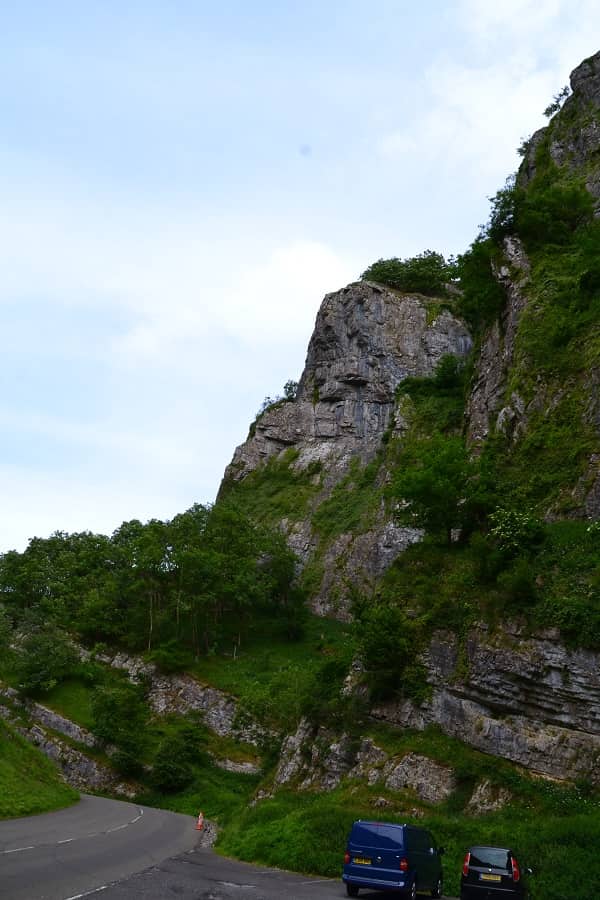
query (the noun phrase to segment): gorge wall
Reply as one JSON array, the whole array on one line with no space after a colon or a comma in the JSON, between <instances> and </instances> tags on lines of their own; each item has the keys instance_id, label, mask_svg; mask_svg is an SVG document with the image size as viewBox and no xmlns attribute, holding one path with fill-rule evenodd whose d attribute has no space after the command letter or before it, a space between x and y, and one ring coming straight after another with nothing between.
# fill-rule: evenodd
<instances>
[{"instance_id":1,"label":"gorge wall","mask_svg":"<svg viewBox=\"0 0 600 900\"><path fill-rule=\"evenodd\" d=\"M293 471L313 471L312 490L306 503L277 521L310 577L312 609L320 614L349 618L352 588L375 594L377 583L402 552L424 534L418 528L400 527L381 490L390 479L390 464L383 450L390 437L401 444L406 427L398 389L407 376L430 376L444 354L465 358L473 351L473 372L466 403L463 433L474 456L480 454L491 439L505 441L506 453L518 455L525 444L539 445L539 467L546 466L546 435L564 445L581 443L565 467L563 483L539 500L538 510L548 523L566 518L597 520L600 515L600 377L596 331L590 315L565 338L574 316L547 299L553 293L580 314L574 299L584 278L600 280L600 264L587 262L590 274L571 276L570 296L552 267L565 245L543 247L535 232L529 242L514 230L500 239L491 267L505 297L500 314L474 339L465 323L453 312L452 296L436 299L396 292L378 284L362 281L325 297L318 315L295 401L277 403L260 415L226 471L224 486L242 484L275 459L287 459ZM421 656L432 694L420 705L409 700L374 705L371 715L386 722L421 729L432 723L477 748L551 777L600 779L600 653L567 648L557 628L529 632L518 617L491 625L472 624L467 636L438 630ZM528 140L515 184L520 196L547 199L574 196L580 185L588 192L596 218L600 213L600 53L583 62L571 75L571 94L547 125ZM361 470L375 459L379 463L372 487L377 506L352 529L319 532L319 511L337 489L358 490Z\"/></svg>"}]
</instances>

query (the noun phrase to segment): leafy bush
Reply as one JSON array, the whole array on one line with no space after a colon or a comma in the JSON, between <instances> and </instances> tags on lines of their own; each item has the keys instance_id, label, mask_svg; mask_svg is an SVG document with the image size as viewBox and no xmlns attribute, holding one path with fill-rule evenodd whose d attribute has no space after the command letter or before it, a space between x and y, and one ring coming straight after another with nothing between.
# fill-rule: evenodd
<instances>
[{"instance_id":1,"label":"leafy bush","mask_svg":"<svg viewBox=\"0 0 600 900\"><path fill-rule=\"evenodd\" d=\"M431 437L414 442L402 457L402 467L398 469L393 480L391 493L399 502L397 513L398 518L423 528L432 533L442 535L450 545L453 530L464 526L470 519L469 493L471 483L476 473L476 463L470 459L462 438L436 434Z\"/></svg>"},{"instance_id":2,"label":"leafy bush","mask_svg":"<svg viewBox=\"0 0 600 900\"><path fill-rule=\"evenodd\" d=\"M461 293L457 300L457 312L469 325L475 335L479 334L498 317L504 306L506 299L504 290L494 274L493 266L500 256L496 242L489 237L482 235L474 241L467 252L457 258L457 271Z\"/></svg>"},{"instance_id":3,"label":"leafy bush","mask_svg":"<svg viewBox=\"0 0 600 900\"><path fill-rule=\"evenodd\" d=\"M500 508L490 515L490 535L493 539L495 544L502 553L510 557L527 552L542 543L544 536L544 527L542 521L531 512L523 512L512 509Z\"/></svg>"},{"instance_id":4,"label":"leafy bush","mask_svg":"<svg viewBox=\"0 0 600 900\"><path fill-rule=\"evenodd\" d=\"M63 633L55 629L49 629L44 631L36 631L26 636L18 648L15 664L15 673L20 690L26 694L33 695L47 693L59 683L73 673L78 663L78 657L72 644Z\"/></svg>"},{"instance_id":5,"label":"leafy bush","mask_svg":"<svg viewBox=\"0 0 600 900\"><path fill-rule=\"evenodd\" d=\"M383 284L404 292L416 292L430 296L446 295L447 291L447 284L453 279L455 272L453 261L446 261L442 254L427 250L417 256L404 259L395 258L378 260L366 269L361 275L361 279L373 281Z\"/></svg>"},{"instance_id":6,"label":"leafy bush","mask_svg":"<svg viewBox=\"0 0 600 900\"><path fill-rule=\"evenodd\" d=\"M94 692L92 698L93 730L96 736L105 743L115 745L119 752L115 762L125 771L130 773L132 766L138 766L144 752L147 740L146 729L149 711L144 701L143 690L139 685L133 685L124 681L121 685L99 687Z\"/></svg>"},{"instance_id":7,"label":"leafy bush","mask_svg":"<svg viewBox=\"0 0 600 900\"><path fill-rule=\"evenodd\" d=\"M151 782L158 790L173 793L183 790L194 779L194 770L192 764L192 754L190 746L184 734L179 733L168 735L160 744L154 760Z\"/></svg>"},{"instance_id":8,"label":"leafy bush","mask_svg":"<svg viewBox=\"0 0 600 900\"><path fill-rule=\"evenodd\" d=\"M512 565L498 576L498 585L504 590L506 605L510 611L521 612L527 606L535 603L537 596L537 589L534 574L531 567L531 561L525 557L518 557Z\"/></svg>"},{"instance_id":9,"label":"leafy bush","mask_svg":"<svg viewBox=\"0 0 600 900\"><path fill-rule=\"evenodd\" d=\"M349 473L335 485L330 496L319 505L312 517L312 525L322 538L330 538L343 533L351 533L363 525L365 520L377 508L381 495L376 485L377 477L381 464L381 459L376 458L362 468L357 457L351 463Z\"/></svg>"}]
</instances>

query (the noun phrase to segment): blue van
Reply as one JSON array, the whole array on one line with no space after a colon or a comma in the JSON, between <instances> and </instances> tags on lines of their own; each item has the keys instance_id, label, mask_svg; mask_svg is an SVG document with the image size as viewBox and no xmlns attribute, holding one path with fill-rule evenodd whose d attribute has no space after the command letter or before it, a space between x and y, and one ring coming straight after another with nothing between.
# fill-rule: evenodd
<instances>
[{"instance_id":1,"label":"blue van","mask_svg":"<svg viewBox=\"0 0 600 900\"><path fill-rule=\"evenodd\" d=\"M348 896L357 897L360 889L397 891L414 900L418 892L427 892L431 897L440 898L443 892L443 876L441 859L444 849L437 846L427 829L405 824L401 825L358 820L354 823L347 842L342 878L346 886Z\"/></svg>"}]
</instances>

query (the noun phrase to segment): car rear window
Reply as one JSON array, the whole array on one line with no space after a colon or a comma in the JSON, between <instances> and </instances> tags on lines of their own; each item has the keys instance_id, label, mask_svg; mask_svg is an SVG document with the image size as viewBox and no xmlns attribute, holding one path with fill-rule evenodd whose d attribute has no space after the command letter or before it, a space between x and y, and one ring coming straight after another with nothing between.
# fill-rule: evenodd
<instances>
[{"instance_id":1,"label":"car rear window","mask_svg":"<svg viewBox=\"0 0 600 900\"><path fill-rule=\"evenodd\" d=\"M511 865L511 857L510 852L505 849L482 847L475 847L470 850L471 855L470 862L471 866L478 866L505 869L510 871Z\"/></svg>"},{"instance_id":2,"label":"car rear window","mask_svg":"<svg viewBox=\"0 0 600 900\"><path fill-rule=\"evenodd\" d=\"M384 849L394 849L403 845L403 836L402 827L393 825L374 823L355 823L352 830L350 838L351 841L365 847L370 847Z\"/></svg>"}]
</instances>

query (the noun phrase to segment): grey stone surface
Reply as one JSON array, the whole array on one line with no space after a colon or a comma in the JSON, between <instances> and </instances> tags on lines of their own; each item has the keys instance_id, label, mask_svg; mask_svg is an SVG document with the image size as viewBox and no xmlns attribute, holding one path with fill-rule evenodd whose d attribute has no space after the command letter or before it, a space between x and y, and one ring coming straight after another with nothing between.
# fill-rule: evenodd
<instances>
[{"instance_id":1,"label":"grey stone surface","mask_svg":"<svg viewBox=\"0 0 600 900\"><path fill-rule=\"evenodd\" d=\"M540 774L561 779L589 778L595 783L600 783L600 655L586 651L572 651L562 645L553 631L537 637L526 637L517 626L507 627L502 633L491 635L485 626L471 629L465 645L467 675L458 670L459 656L458 640L453 634L437 633L423 657L433 691L431 699L418 708L410 702L381 704L372 709L372 716L394 724L421 729L435 723L446 732L487 753L507 759Z\"/></svg>"},{"instance_id":2,"label":"grey stone surface","mask_svg":"<svg viewBox=\"0 0 600 900\"><path fill-rule=\"evenodd\" d=\"M321 503L349 470L352 460L368 463L380 447L384 431L393 424L396 435L403 432L402 416L392 422L396 389L405 377L431 375L443 354L465 356L471 348L471 336L463 323L438 303L418 295L400 294L370 282L357 282L325 297L318 313L296 399L267 410L256 422L254 433L237 449L225 473L224 484L242 479L269 459L292 447L299 453L293 465L301 470L318 461L322 466L322 488L314 502ZM328 546L321 562L324 574L322 583L312 600L313 610L320 614L349 619L348 583L365 588L392 563L407 546L422 537L420 530L398 527L382 509L368 531L360 535L342 534ZM299 520L287 519L280 524L303 565L312 558L317 542L308 517L302 516Z\"/></svg>"},{"instance_id":3,"label":"grey stone surface","mask_svg":"<svg viewBox=\"0 0 600 900\"><path fill-rule=\"evenodd\" d=\"M496 270L496 276L505 289L507 301L501 317L491 327L483 340L476 360L473 384L467 407L468 439L472 444L479 445L489 436L498 415L498 427L505 431L509 428L514 437L522 430L526 411L520 398L514 396L509 404L504 403L508 376L515 354L515 341L520 318L527 301L525 289L529 272L529 263L521 242L514 236L504 241L505 263Z\"/></svg>"},{"instance_id":4,"label":"grey stone surface","mask_svg":"<svg viewBox=\"0 0 600 900\"><path fill-rule=\"evenodd\" d=\"M600 167L598 158L600 147L600 53L596 53L573 70L570 77L572 93L565 102L561 110L546 128L539 129L532 137L518 175L519 184L528 184L536 175L536 153L541 143L549 135L549 150L554 163L560 167L565 166L584 175L587 189L595 201L596 215L600 214ZM576 122L578 127L570 127L570 122Z\"/></svg>"},{"instance_id":5,"label":"grey stone surface","mask_svg":"<svg viewBox=\"0 0 600 900\"><path fill-rule=\"evenodd\" d=\"M479 816L500 810L511 800L511 793L505 788L492 785L488 779L485 779L476 785L472 795L467 804L466 811L472 815Z\"/></svg>"},{"instance_id":6,"label":"grey stone surface","mask_svg":"<svg viewBox=\"0 0 600 900\"><path fill-rule=\"evenodd\" d=\"M408 753L398 762L394 760L390 761L385 768L385 786L392 790L412 789L423 800L429 803L436 804L443 803L456 788L456 781L453 771L449 767L441 765L425 756L414 753Z\"/></svg>"},{"instance_id":7,"label":"grey stone surface","mask_svg":"<svg viewBox=\"0 0 600 900\"><path fill-rule=\"evenodd\" d=\"M408 375L430 375L443 354L467 355L472 343L467 328L445 308L429 322L427 300L419 296L399 295L381 286L367 282L358 282L325 297L319 311L295 401L280 404L259 418L254 435L236 449L233 459L225 474L225 479L239 480L270 457L293 445L301 451L299 465L306 467L311 461L336 462L344 472L351 457L369 458L390 421L396 387Z\"/></svg>"},{"instance_id":8,"label":"grey stone surface","mask_svg":"<svg viewBox=\"0 0 600 900\"><path fill-rule=\"evenodd\" d=\"M246 717L241 722L238 713L238 705L235 698L211 686L203 684L187 674L163 675L154 664L146 662L139 657L122 653L111 655L99 655L99 660L112 666L126 671L132 680L145 679L148 685L148 701L152 710L159 715L195 712L200 713L205 723L221 737L232 737L239 741L257 745L272 733ZM82 650L82 656L90 656Z\"/></svg>"}]
</instances>

